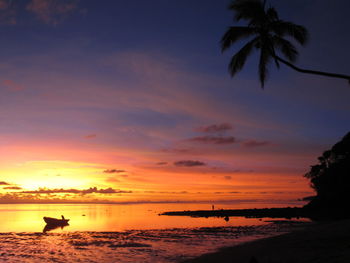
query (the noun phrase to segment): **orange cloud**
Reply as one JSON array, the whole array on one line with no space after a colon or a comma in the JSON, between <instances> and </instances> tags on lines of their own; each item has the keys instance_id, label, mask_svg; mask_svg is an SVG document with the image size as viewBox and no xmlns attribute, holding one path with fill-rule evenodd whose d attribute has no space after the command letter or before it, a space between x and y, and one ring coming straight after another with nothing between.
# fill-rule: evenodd
<instances>
[{"instance_id":1,"label":"orange cloud","mask_svg":"<svg viewBox=\"0 0 350 263\"><path fill-rule=\"evenodd\" d=\"M17 83L16 83L12 80L8 79L4 79L3 81L2 79L2 84L7 87L12 91L19 91L24 90L24 87L20 85Z\"/></svg>"},{"instance_id":2,"label":"orange cloud","mask_svg":"<svg viewBox=\"0 0 350 263\"><path fill-rule=\"evenodd\" d=\"M22 190L22 188L17 186L8 186L10 187L5 187L2 189L11 190Z\"/></svg>"},{"instance_id":3,"label":"orange cloud","mask_svg":"<svg viewBox=\"0 0 350 263\"><path fill-rule=\"evenodd\" d=\"M106 179L106 182L111 183L119 183L120 181L120 180L114 177L110 177Z\"/></svg>"},{"instance_id":4,"label":"orange cloud","mask_svg":"<svg viewBox=\"0 0 350 263\"><path fill-rule=\"evenodd\" d=\"M127 172L125 170L117 169L107 169L102 172L104 173L109 173L107 174L118 173L122 173Z\"/></svg>"},{"instance_id":5,"label":"orange cloud","mask_svg":"<svg viewBox=\"0 0 350 263\"><path fill-rule=\"evenodd\" d=\"M50 194L61 193L78 194L82 194L82 195L94 193L105 194L113 194L128 193L132 193L132 191L127 191L116 189L118 190L111 188L101 189L97 189L97 187L90 187L89 189L85 189L81 190L77 189L50 189L42 188L38 190L30 191L23 191L20 193L33 194Z\"/></svg>"},{"instance_id":6,"label":"orange cloud","mask_svg":"<svg viewBox=\"0 0 350 263\"><path fill-rule=\"evenodd\" d=\"M156 165L167 165L167 162L157 162Z\"/></svg>"},{"instance_id":7,"label":"orange cloud","mask_svg":"<svg viewBox=\"0 0 350 263\"><path fill-rule=\"evenodd\" d=\"M86 139L93 139L97 137L97 135L95 134L90 134L83 137Z\"/></svg>"}]
</instances>

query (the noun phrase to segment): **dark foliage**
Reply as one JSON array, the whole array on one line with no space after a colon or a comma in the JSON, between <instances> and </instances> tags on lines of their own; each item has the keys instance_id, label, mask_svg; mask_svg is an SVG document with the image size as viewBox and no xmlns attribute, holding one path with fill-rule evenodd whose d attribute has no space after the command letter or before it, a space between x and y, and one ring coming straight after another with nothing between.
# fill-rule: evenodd
<instances>
[{"instance_id":1,"label":"dark foliage","mask_svg":"<svg viewBox=\"0 0 350 263\"><path fill-rule=\"evenodd\" d=\"M344 216L348 217L350 214L349 204L350 200L350 131L342 140L334 145L331 149L324 152L318 159L319 163L312 166L309 172L304 175L305 177L309 179L312 187L316 190L317 195L306 207L306 208L324 213L331 213L341 217Z\"/></svg>"}]
</instances>

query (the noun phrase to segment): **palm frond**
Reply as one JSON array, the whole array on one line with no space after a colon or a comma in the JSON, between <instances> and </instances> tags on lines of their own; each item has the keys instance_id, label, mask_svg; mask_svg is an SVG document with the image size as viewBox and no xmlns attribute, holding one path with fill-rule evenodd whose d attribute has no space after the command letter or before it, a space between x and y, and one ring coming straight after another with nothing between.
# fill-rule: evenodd
<instances>
[{"instance_id":1,"label":"palm frond","mask_svg":"<svg viewBox=\"0 0 350 263\"><path fill-rule=\"evenodd\" d=\"M295 62L298 55L299 54L295 46L289 41L278 36L274 36L273 38L273 42L275 47L281 50L282 54L291 62Z\"/></svg>"},{"instance_id":2,"label":"palm frond","mask_svg":"<svg viewBox=\"0 0 350 263\"><path fill-rule=\"evenodd\" d=\"M231 59L231 61L229 65L229 71L232 77L243 68L248 57L251 53L257 42L258 38L255 38L249 42L238 51Z\"/></svg>"},{"instance_id":3,"label":"palm frond","mask_svg":"<svg viewBox=\"0 0 350 263\"><path fill-rule=\"evenodd\" d=\"M248 27L230 27L226 32L222 38L221 40L221 44L222 52L223 52L227 49L233 44L239 40L250 36L254 34L255 31L254 28Z\"/></svg>"},{"instance_id":4,"label":"palm frond","mask_svg":"<svg viewBox=\"0 0 350 263\"><path fill-rule=\"evenodd\" d=\"M260 55L259 66L259 77L262 89L264 89L264 85L266 80L268 76L268 65L270 61L271 57L271 52L269 47L265 45L263 45L261 49Z\"/></svg>"},{"instance_id":5,"label":"palm frond","mask_svg":"<svg viewBox=\"0 0 350 263\"><path fill-rule=\"evenodd\" d=\"M242 19L245 20L256 20L256 19L264 17L265 13L264 8L264 3L260 0L235 0L229 5L229 9L233 10L235 12L235 16L234 17L236 21L238 21Z\"/></svg>"},{"instance_id":6,"label":"palm frond","mask_svg":"<svg viewBox=\"0 0 350 263\"><path fill-rule=\"evenodd\" d=\"M273 31L274 32L280 36L290 36L292 37L298 42L302 45L306 44L308 40L309 36L308 32L306 28L300 25L294 24L294 23L281 20L279 20L272 23L271 22L271 27Z\"/></svg>"},{"instance_id":7,"label":"palm frond","mask_svg":"<svg viewBox=\"0 0 350 263\"><path fill-rule=\"evenodd\" d=\"M279 20L278 14L276 10L274 9L276 8L271 7L267 9L266 14L266 15L269 20L270 21L274 21Z\"/></svg>"}]
</instances>

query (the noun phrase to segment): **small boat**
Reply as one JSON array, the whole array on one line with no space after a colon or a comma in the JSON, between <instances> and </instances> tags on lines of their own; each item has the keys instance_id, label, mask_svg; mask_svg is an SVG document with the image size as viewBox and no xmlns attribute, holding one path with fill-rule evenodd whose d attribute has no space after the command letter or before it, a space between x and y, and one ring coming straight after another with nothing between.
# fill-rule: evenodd
<instances>
[{"instance_id":1,"label":"small boat","mask_svg":"<svg viewBox=\"0 0 350 263\"><path fill-rule=\"evenodd\" d=\"M44 221L49 225L59 226L63 225L67 225L69 220L70 219L65 219L63 215L62 218L62 219L53 218L49 217L43 217Z\"/></svg>"}]
</instances>

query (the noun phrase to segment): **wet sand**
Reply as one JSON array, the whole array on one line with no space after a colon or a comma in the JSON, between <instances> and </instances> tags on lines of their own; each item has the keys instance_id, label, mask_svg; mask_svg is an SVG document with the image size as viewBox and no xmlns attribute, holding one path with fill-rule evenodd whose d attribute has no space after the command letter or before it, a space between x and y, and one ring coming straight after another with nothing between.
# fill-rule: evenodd
<instances>
[{"instance_id":1,"label":"wet sand","mask_svg":"<svg viewBox=\"0 0 350 263\"><path fill-rule=\"evenodd\" d=\"M73 263L78 262L101 263L128 263L132 262L153 263L172 263L199 256L205 253L211 253L224 246L229 246L256 239L263 236L271 236L281 233L285 233L291 229L297 229L304 227L304 223L297 222L293 223L271 223L260 225L224 227L180 228L165 229L131 230L119 232L76 231L40 232L8 232L0 233L0 262L23 263L54 262L66 262Z\"/></svg>"},{"instance_id":2,"label":"wet sand","mask_svg":"<svg viewBox=\"0 0 350 263\"><path fill-rule=\"evenodd\" d=\"M204 255L197 258L185 261L188 263L204 263L208 262L223 263L227 262L242 263L308 263L312 262L316 263L346 263L350 262L350 220L344 220L342 221L324 222L315 224L294 232L251 242L232 247L220 249L218 252Z\"/></svg>"}]
</instances>

